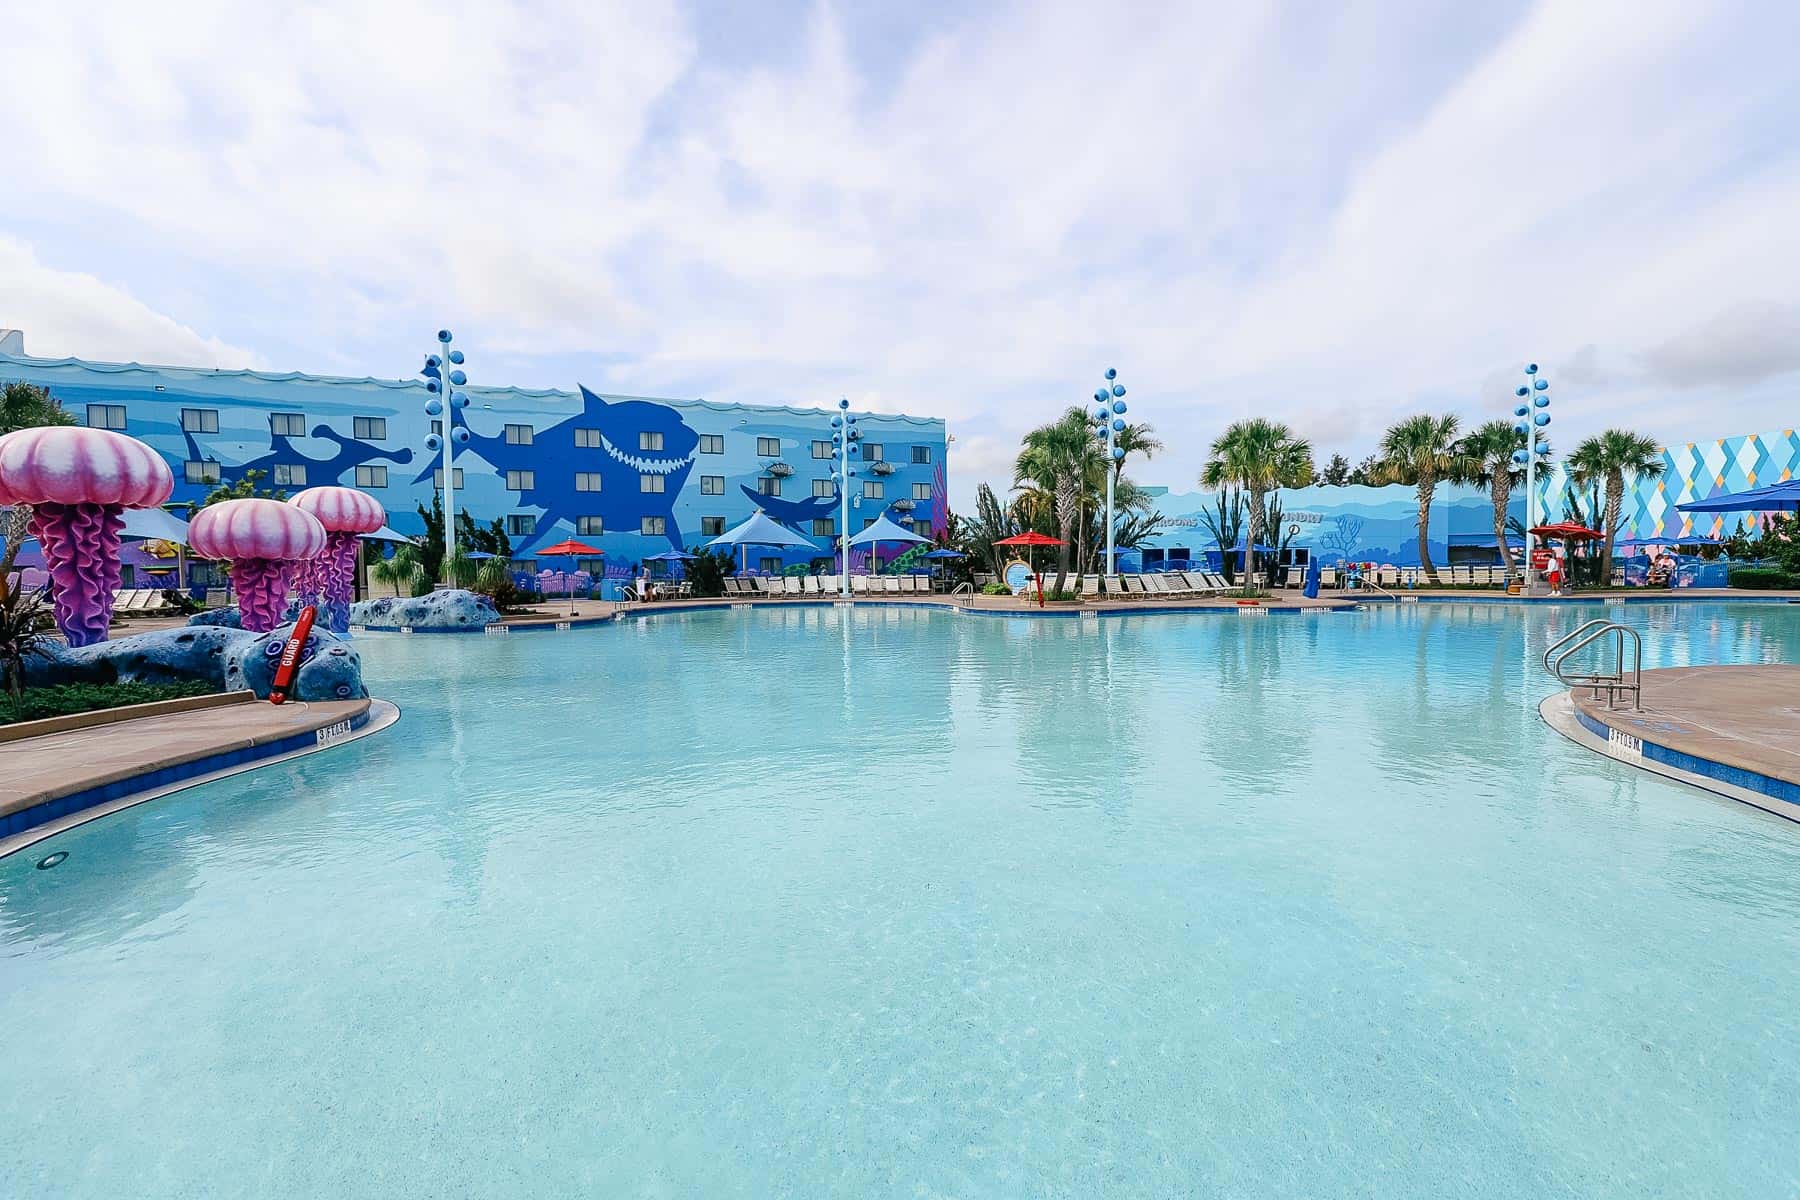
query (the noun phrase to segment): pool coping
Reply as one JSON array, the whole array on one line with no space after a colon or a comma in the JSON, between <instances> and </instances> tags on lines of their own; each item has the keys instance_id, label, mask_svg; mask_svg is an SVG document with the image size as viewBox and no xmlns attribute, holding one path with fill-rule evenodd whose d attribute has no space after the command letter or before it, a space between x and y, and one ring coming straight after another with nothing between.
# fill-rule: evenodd
<instances>
[{"instance_id":1,"label":"pool coping","mask_svg":"<svg viewBox=\"0 0 1800 1200\"><path fill-rule=\"evenodd\" d=\"M130 776L73 792L9 814L1 828L12 830L0 838L0 859L87 822L190 788L353 742L390 728L401 716L397 704L372 698L365 709L349 718L262 743L193 756L183 761L146 769ZM36 819L21 823L28 816Z\"/></svg>"},{"instance_id":2,"label":"pool coping","mask_svg":"<svg viewBox=\"0 0 1800 1200\"><path fill-rule=\"evenodd\" d=\"M1800 824L1800 784L1770 776L1750 769L1672 748L1647 737L1612 726L1579 707L1573 690L1563 690L1546 697L1538 707L1539 717L1554 731L1578 745L1619 762L1755 808L1790 822Z\"/></svg>"}]
</instances>

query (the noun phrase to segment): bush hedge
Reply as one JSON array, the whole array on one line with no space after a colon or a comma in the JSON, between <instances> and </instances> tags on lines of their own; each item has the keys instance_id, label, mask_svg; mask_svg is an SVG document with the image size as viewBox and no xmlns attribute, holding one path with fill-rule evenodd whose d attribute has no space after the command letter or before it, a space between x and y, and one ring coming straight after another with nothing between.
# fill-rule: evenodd
<instances>
[{"instance_id":1,"label":"bush hedge","mask_svg":"<svg viewBox=\"0 0 1800 1200\"><path fill-rule=\"evenodd\" d=\"M1733 588L1766 590L1787 589L1800 589L1800 577L1778 568L1770 567L1736 567L1729 570L1728 583Z\"/></svg>"},{"instance_id":2,"label":"bush hedge","mask_svg":"<svg viewBox=\"0 0 1800 1200\"><path fill-rule=\"evenodd\" d=\"M77 683L30 688L17 701L10 697L0 698L0 724L43 719L135 704L210 694L219 690L207 682L191 680L164 684L130 683L93 684Z\"/></svg>"}]
</instances>

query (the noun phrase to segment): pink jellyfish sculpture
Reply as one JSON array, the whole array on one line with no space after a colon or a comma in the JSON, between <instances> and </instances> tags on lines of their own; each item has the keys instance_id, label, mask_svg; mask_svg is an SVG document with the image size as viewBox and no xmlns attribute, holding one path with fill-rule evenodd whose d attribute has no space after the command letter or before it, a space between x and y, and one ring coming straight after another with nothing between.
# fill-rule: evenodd
<instances>
[{"instance_id":1,"label":"pink jellyfish sculpture","mask_svg":"<svg viewBox=\"0 0 1800 1200\"><path fill-rule=\"evenodd\" d=\"M288 503L312 514L328 533L324 551L308 564L303 564L296 582L304 605L322 592L331 632L347 636L360 535L379 530L387 520L384 508L373 496L349 487L327 486L308 489L292 497Z\"/></svg>"},{"instance_id":2,"label":"pink jellyfish sculpture","mask_svg":"<svg viewBox=\"0 0 1800 1200\"><path fill-rule=\"evenodd\" d=\"M0 505L31 504L31 533L39 540L54 587L54 618L70 646L83 646L105 641L121 573L119 552L124 509L159 506L171 493L174 479L164 459L145 443L113 431L83 427L50 426L25 429L0 436Z\"/></svg>"},{"instance_id":3,"label":"pink jellyfish sculpture","mask_svg":"<svg viewBox=\"0 0 1800 1200\"><path fill-rule=\"evenodd\" d=\"M206 558L229 561L231 579L238 594L242 628L255 632L268 632L280 624L285 611L287 594L297 564L313 559L326 547L325 527L311 514L291 504L263 498L234 499L200 509L189 525L189 547Z\"/></svg>"}]
</instances>

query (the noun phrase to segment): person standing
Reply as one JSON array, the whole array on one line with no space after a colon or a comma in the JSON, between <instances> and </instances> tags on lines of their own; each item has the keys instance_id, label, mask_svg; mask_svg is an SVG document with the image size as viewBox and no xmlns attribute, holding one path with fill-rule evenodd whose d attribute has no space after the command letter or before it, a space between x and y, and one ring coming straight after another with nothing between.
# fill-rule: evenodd
<instances>
[{"instance_id":1,"label":"person standing","mask_svg":"<svg viewBox=\"0 0 1800 1200\"><path fill-rule=\"evenodd\" d=\"M1564 567L1563 553L1560 547L1552 547L1550 555L1548 576L1552 594L1557 595L1562 594Z\"/></svg>"}]
</instances>

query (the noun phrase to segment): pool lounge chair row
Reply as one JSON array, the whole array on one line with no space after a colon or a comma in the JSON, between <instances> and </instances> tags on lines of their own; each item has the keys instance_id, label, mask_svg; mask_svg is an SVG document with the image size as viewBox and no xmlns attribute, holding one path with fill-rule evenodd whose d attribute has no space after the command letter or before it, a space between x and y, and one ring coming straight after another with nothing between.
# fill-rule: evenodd
<instances>
[{"instance_id":1,"label":"pool lounge chair row","mask_svg":"<svg viewBox=\"0 0 1800 1200\"><path fill-rule=\"evenodd\" d=\"M115 592L113 610L115 614L147 615L173 611L174 607L161 589L119 589Z\"/></svg>"},{"instance_id":2,"label":"pool lounge chair row","mask_svg":"<svg viewBox=\"0 0 1800 1200\"><path fill-rule=\"evenodd\" d=\"M1484 566L1454 565L1438 568L1438 584L1459 587L1502 587L1509 581L1506 569L1502 565ZM1418 567L1377 566L1373 571L1363 572L1363 577L1381 588L1411 588L1430 581ZM1321 588L1335 588L1343 585L1348 573L1339 566L1321 567ZM1288 567L1284 581L1287 587L1298 588L1304 585L1305 567Z\"/></svg>"},{"instance_id":3,"label":"pool lounge chair row","mask_svg":"<svg viewBox=\"0 0 1800 1200\"><path fill-rule=\"evenodd\" d=\"M769 598L817 597L837 596L840 589L840 577L836 575L728 578L724 582L726 596ZM872 577L857 575L850 578L852 595L922 595L931 593L931 582L927 577L913 575Z\"/></svg>"}]
</instances>

